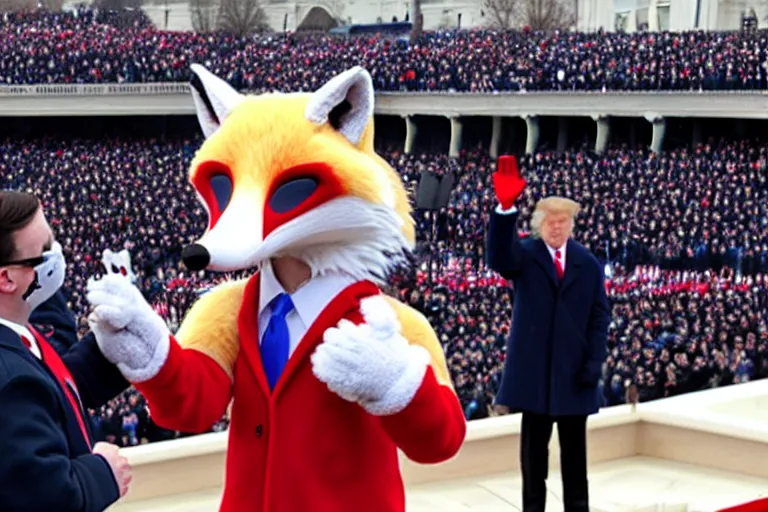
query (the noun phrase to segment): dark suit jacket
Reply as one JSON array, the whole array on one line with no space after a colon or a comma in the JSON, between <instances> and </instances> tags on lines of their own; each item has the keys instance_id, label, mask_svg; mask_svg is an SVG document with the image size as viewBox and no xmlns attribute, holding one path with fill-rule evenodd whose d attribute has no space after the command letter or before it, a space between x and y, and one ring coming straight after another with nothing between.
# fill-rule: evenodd
<instances>
[{"instance_id":1,"label":"dark suit jacket","mask_svg":"<svg viewBox=\"0 0 768 512\"><path fill-rule=\"evenodd\" d=\"M76 418L75 413L53 374L23 345L19 336L5 325L0 325L0 471L0 510L32 512L101 512L119 498L119 491L110 467L101 456L91 454ZM103 357L93 337L75 345L62 359L76 382L84 408L97 408L123 390L128 385L117 369ZM87 428L89 424L86 413L82 412Z\"/></svg>"},{"instance_id":2,"label":"dark suit jacket","mask_svg":"<svg viewBox=\"0 0 768 512\"><path fill-rule=\"evenodd\" d=\"M511 336L508 341L504 372L495 402L516 411L526 411L555 416L596 414L601 403L598 386L607 349L607 333L610 320L610 313L605 292L603 269L597 259L583 246L572 240L568 240L565 257L566 263L565 276L562 282L557 279L553 261L543 241L536 239L520 240L517 233L517 213L503 215L495 212L491 216L487 239L488 266L514 284L515 294Z\"/></svg>"},{"instance_id":3,"label":"dark suit jacket","mask_svg":"<svg viewBox=\"0 0 768 512\"><path fill-rule=\"evenodd\" d=\"M30 316L29 323L36 327L47 339L56 352L60 355L64 354L78 341L77 334L77 320L67 305L67 297L62 287L49 299L34 310Z\"/></svg>"}]
</instances>

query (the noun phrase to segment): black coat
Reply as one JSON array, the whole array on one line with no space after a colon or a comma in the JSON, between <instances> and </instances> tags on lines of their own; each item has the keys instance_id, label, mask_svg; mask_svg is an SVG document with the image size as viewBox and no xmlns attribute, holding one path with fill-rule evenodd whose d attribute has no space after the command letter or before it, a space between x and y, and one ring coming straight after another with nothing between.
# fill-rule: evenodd
<instances>
[{"instance_id":1,"label":"black coat","mask_svg":"<svg viewBox=\"0 0 768 512\"><path fill-rule=\"evenodd\" d=\"M53 296L39 306L31 313L29 321L37 330L45 335L50 344L59 355L63 355L78 341L77 334L77 320L67 306L67 299L63 289L59 289Z\"/></svg>"},{"instance_id":2,"label":"black coat","mask_svg":"<svg viewBox=\"0 0 768 512\"><path fill-rule=\"evenodd\" d=\"M513 411L525 411L556 416L596 414L601 404L601 394L598 387L607 350L607 337L610 315L605 289L603 268L596 258L583 246L572 240L568 241L565 255L566 267L563 282L558 281L552 257L541 239L520 240L517 234L517 213L504 215L494 212L491 217L487 238L487 257L489 266L514 285L515 295L511 334L508 341L504 371L496 403L507 406Z\"/></svg>"},{"instance_id":3,"label":"black coat","mask_svg":"<svg viewBox=\"0 0 768 512\"><path fill-rule=\"evenodd\" d=\"M17 333L4 325L0 325L0 452L0 510L32 512L101 512L119 498L119 490L109 465L103 457L91 453L72 407L52 372L25 347ZM116 367L103 358L93 335L76 344L61 358L75 381L84 408L98 408L129 386ZM90 425L85 411L81 411L88 429Z\"/></svg>"}]
</instances>

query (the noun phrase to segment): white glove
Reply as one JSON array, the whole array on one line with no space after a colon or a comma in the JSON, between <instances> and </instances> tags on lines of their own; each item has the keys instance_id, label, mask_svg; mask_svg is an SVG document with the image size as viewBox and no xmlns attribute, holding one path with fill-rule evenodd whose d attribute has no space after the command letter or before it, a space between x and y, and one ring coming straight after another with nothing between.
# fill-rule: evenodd
<instances>
[{"instance_id":1,"label":"white glove","mask_svg":"<svg viewBox=\"0 0 768 512\"><path fill-rule=\"evenodd\" d=\"M129 278L118 273L105 275L101 280L89 280L87 287L87 299L94 309L88 318L89 325L104 356L111 362L116 365L126 379L133 383L143 382L157 375L167 358L170 347L170 332L164 321L145 300L138 289L130 283Z\"/></svg>"},{"instance_id":2,"label":"white glove","mask_svg":"<svg viewBox=\"0 0 768 512\"><path fill-rule=\"evenodd\" d=\"M126 249L116 253L109 249L105 249L102 254L102 263L106 270L107 274L120 274L129 278L130 282L133 283L136 281L136 276L131 265L131 259L129 251Z\"/></svg>"},{"instance_id":3,"label":"white glove","mask_svg":"<svg viewBox=\"0 0 768 512\"><path fill-rule=\"evenodd\" d=\"M346 400L358 403L371 414L381 416L394 414L403 410L412 400L422 383L430 360L428 352L421 346L409 344L400 332L401 327L396 314L383 297L375 296L362 300L360 309L366 322L356 325L346 320L341 320L337 327L329 328L324 334L324 342L319 345L311 357L313 372L318 379L326 384L330 390Z\"/></svg>"}]
</instances>

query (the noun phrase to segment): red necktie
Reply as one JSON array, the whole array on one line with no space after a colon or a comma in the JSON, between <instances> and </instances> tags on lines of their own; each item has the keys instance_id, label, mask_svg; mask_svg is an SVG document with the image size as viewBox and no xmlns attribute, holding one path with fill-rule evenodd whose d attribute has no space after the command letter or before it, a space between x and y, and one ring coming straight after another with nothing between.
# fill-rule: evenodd
<instances>
[{"instance_id":1,"label":"red necktie","mask_svg":"<svg viewBox=\"0 0 768 512\"><path fill-rule=\"evenodd\" d=\"M33 328L29 327L31 333L35 338L41 354L42 360L55 376L60 385L65 396L68 400L72 408L86 443L91 448L91 441L85 423L85 413L82 407L75 382L64 363L56 352L40 334ZM21 335L22 342L31 349L32 345L31 340Z\"/></svg>"},{"instance_id":2,"label":"red necktie","mask_svg":"<svg viewBox=\"0 0 768 512\"><path fill-rule=\"evenodd\" d=\"M564 270L562 262L562 257L561 252L559 249L555 251L555 259L554 261L556 272L558 279L562 280L564 275Z\"/></svg>"}]
</instances>

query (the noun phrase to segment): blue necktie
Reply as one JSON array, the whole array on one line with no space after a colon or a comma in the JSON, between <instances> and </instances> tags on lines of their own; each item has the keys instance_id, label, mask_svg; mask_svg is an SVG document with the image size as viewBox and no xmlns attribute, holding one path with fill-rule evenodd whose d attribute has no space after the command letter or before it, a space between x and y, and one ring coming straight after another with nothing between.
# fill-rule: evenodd
<instances>
[{"instance_id":1,"label":"blue necktie","mask_svg":"<svg viewBox=\"0 0 768 512\"><path fill-rule=\"evenodd\" d=\"M274 388L288 360L290 339L286 316L294 307L293 303L289 295L282 293L271 302L271 315L261 343L261 356L264 369L270 389Z\"/></svg>"}]
</instances>

